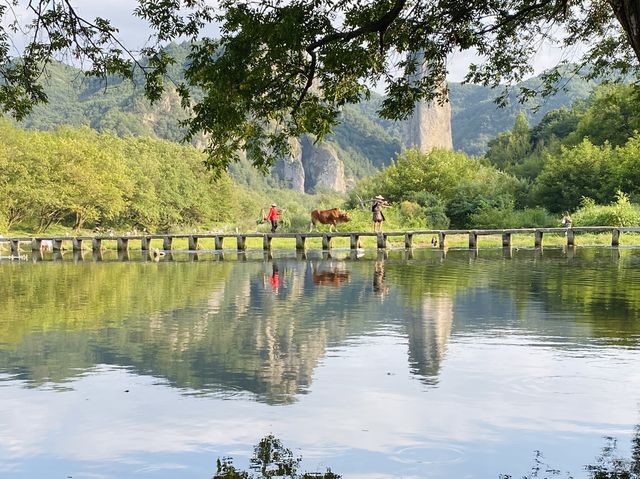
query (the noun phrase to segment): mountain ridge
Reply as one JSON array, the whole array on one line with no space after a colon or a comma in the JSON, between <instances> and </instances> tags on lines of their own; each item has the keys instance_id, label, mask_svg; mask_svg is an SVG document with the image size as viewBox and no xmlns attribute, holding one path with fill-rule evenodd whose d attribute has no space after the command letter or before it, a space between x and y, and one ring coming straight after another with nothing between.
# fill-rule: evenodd
<instances>
[{"instance_id":1,"label":"mountain ridge","mask_svg":"<svg viewBox=\"0 0 640 479\"><path fill-rule=\"evenodd\" d=\"M81 126L87 125L98 131L111 131L119 136L150 136L177 142L183 138L185 130L178 123L188 115L181 107L175 88L169 87L161 100L153 105L144 97L143 88L121 78L110 77L105 80L85 78L79 69L61 63L52 65L45 86L50 102L35 106L33 113L18 124L28 129L49 130L61 125ZM595 83L576 78L566 80L565 89L546 99L536 98L526 104L519 104L514 94L510 95L510 102L505 108L498 108L493 100L499 93L484 86L454 83L448 83L452 114L453 148L471 155L481 155L486 151L487 143L499 133L511 129L518 113L523 110L530 124L535 124L550 110L570 105L576 100L587 97ZM348 105L343 108L342 121L326 139L326 143L344 165L344 174L347 184L364 177L389 164L401 150L403 143L401 123L378 118L375 113L383 97L373 92L370 100L356 105ZM168 73L177 80L182 80L182 69L188 60L188 43L168 45L168 52L179 60ZM239 169L249 167L247 161L231 169L233 176L241 180L248 175L239 174ZM540 80L533 78L513 87L514 92L522 85L533 89ZM282 185L282 177L264 181ZM194 146L203 147L202 139Z\"/></svg>"}]
</instances>

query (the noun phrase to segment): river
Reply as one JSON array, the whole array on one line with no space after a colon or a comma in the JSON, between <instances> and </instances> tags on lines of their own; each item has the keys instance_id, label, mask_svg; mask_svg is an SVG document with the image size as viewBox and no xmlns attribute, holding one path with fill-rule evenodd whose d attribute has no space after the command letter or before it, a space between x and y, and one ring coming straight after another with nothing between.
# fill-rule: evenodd
<instances>
[{"instance_id":1,"label":"river","mask_svg":"<svg viewBox=\"0 0 640 479\"><path fill-rule=\"evenodd\" d=\"M593 462L611 437L617 441L617 454L629 458L640 414L640 249L583 248L550 250L515 249L394 251L356 255L336 250L331 257L312 250L303 259L290 252L231 254L174 255L155 262L133 255L126 262L107 255L100 261L71 259L0 263L0 477L145 478L209 479L215 474L217 458L233 457L239 467L246 468L255 443L271 433L302 458L303 471L323 471L328 467L345 478L496 478L505 473L520 478L538 464L578 477L587 477L584 466Z\"/></svg>"}]
</instances>

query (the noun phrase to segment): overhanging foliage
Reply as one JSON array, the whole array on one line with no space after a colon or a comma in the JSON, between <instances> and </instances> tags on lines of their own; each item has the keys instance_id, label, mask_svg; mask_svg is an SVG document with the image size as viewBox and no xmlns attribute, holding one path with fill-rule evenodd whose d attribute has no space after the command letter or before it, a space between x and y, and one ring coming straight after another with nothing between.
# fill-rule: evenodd
<instances>
[{"instance_id":1,"label":"overhanging foliage","mask_svg":"<svg viewBox=\"0 0 640 479\"><path fill-rule=\"evenodd\" d=\"M117 73L132 78L136 68L143 72L148 98L158 99L162 93L167 70L174 60L161 46L178 38L198 40L191 53L185 82L177 86L184 106L193 113L186 122L188 138L203 131L208 137L209 166L219 172L238 158L239 150L245 150L255 166L264 170L289 151L288 137L309 133L320 139L337 124L340 108L368 96L372 83L385 82L387 93L379 114L390 119L406 119L419 99L446 101L446 92L441 87L447 72L447 60L453 52L470 50L479 54L480 62L470 65L466 81L493 86L516 82L532 71L530 60L542 41L557 41L563 46L589 45L584 58L596 65L591 74L600 74L611 69L637 78L640 53L640 6L636 0L486 0L478 2L451 0L266 0L220 0L214 10L206 0L139 0L135 14L149 22L156 44L140 52L146 59L143 64L118 40L117 31L108 19L87 20L78 15L70 0L40 0L27 3L35 20L26 29L31 38L18 61L10 53L12 37L19 25L10 19L11 11L25 2L13 0L0 8L7 26L0 30L0 74L4 80L0 92L0 106L19 117L26 115L33 104L47 100L39 81L48 64L63 52L88 61L90 74L101 76ZM202 29L213 22L221 26L221 34L218 40L203 38ZM547 74L540 92L549 94L555 87L559 73L555 70ZM204 94L196 101L190 96L194 88ZM537 93L533 90L523 89L523 98ZM423 67L425 75L414 75Z\"/></svg>"}]
</instances>

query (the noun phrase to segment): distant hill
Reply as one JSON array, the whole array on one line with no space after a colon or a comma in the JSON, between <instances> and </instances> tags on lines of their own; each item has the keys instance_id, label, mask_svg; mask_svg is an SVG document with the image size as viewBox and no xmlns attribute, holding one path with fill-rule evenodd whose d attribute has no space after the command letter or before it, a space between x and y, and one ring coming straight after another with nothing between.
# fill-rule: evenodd
<instances>
[{"instance_id":1,"label":"distant hill","mask_svg":"<svg viewBox=\"0 0 640 479\"><path fill-rule=\"evenodd\" d=\"M454 83L449 84L452 109L452 127L454 148L472 155L482 155L486 150L488 141L496 137L498 133L511 129L519 112L523 111L531 127L538 123L547 112L563 107L569 107L577 100L584 99L589 96L596 82L574 77L563 81L562 88L556 95L545 98L535 98L524 104L519 103L515 94L521 86L536 90L540 83L539 78L535 77L515 86L508 105L503 108L498 108L494 101L499 92L495 91L483 86Z\"/></svg>"},{"instance_id":2,"label":"distant hill","mask_svg":"<svg viewBox=\"0 0 640 479\"><path fill-rule=\"evenodd\" d=\"M184 133L178 122L186 116L180 107L178 97L170 86L162 101L152 105L144 98L142 86L112 76L105 81L84 78L79 70L67 65L52 65L46 87L50 103L37 106L32 114L20 124L26 128L44 130L52 129L59 125L87 125L99 131L109 130L121 136L151 136L180 142ZM577 77L566 82L565 89L553 97L522 105L513 100L507 108L498 109L493 101L497 93L485 87L450 83L450 99L452 106L452 124L454 147L469 154L480 155L485 151L488 141L501 132L512 128L517 112L524 111L531 125L538 122L546 112L564 106L570 106L575 100L587 97L593 85ZM345 177L357 179L368 175L390 162L401 149L401 125L377 117L376 110L383 98L375 94L370 101L344 107L343 122L327 140L344 164ZM169 52L179 60L169 73L179 81L188 50L188 44L168 46ZM242 173L243 166L231 171L238 179L257 178ZM526 81L527 87L535 87L536 78Z\"/></svg>"}]
</instances>

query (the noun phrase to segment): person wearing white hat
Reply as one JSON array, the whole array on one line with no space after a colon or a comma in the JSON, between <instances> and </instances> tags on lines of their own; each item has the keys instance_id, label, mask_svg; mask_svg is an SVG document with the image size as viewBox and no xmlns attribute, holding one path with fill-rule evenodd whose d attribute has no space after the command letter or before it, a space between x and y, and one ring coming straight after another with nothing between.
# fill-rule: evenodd
<instances>
[{"instance_id":1,"label":"person wearing white hat","mask_svg":"<svg viewBox=\"0 0 640 479\"><path fill-rule=\"evenodd\" d=\"M271 226L271 231L273 234L276 230L278 225L278 219L281 213L277 208L277 205L274 203L272 203L268 213L267 218L271 223L272 227Z\"/></svg>"},{"instance_id":2,"label":"person wearing white hat","mask_svg":"<svg viewBox=\"0 0 640 479\"><path fill-rule=\"evenodd\" d=\"M382 232L382 223L385 219L382 209L389 206L382 195L378 195L374 198L372 206L373 222L374 232Z\"/></svg>"}]
</instances>

